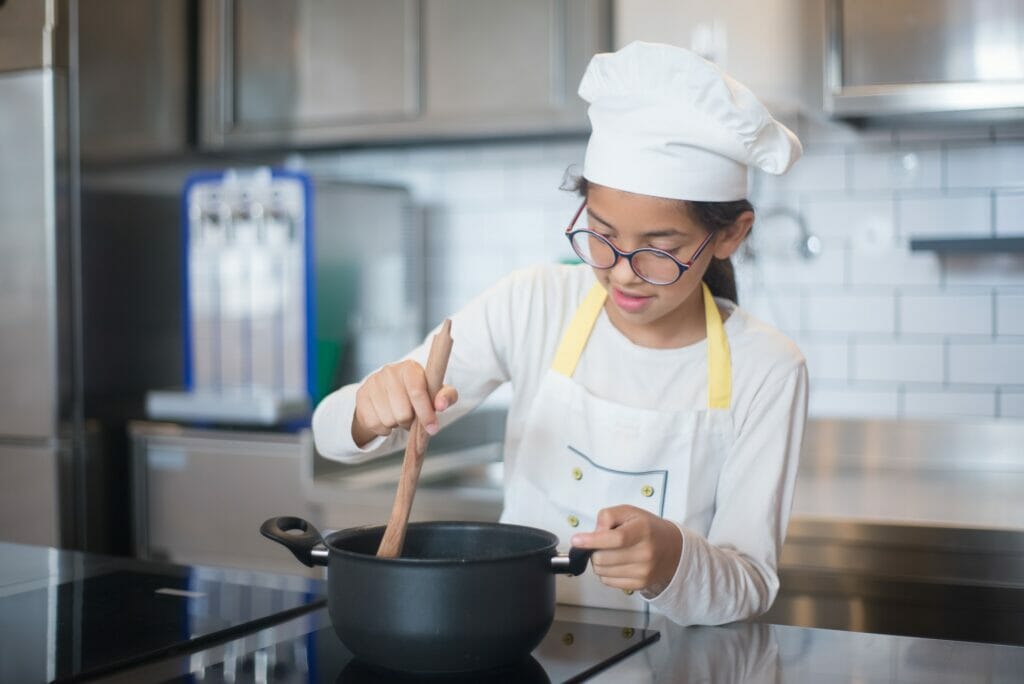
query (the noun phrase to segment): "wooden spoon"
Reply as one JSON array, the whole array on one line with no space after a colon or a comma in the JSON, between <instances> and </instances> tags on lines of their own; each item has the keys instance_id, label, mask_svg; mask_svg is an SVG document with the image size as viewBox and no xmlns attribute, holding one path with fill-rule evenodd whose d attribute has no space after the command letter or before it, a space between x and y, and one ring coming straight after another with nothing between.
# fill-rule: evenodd
<instances>
[{"instance_id":1,"label":"wooden spoon","mask_svg":"<svg viewBox=\"0 0 1024 684\"><path fill-rule=\"evenodd\" d=\"M377 557L392 558L400 556L404 542L411 509L428 441L430 436L415 418L410 428L399 482L391 514L384 534L377 552ZM429 397L432 403L442 386L453 343L450 332L451 328L451 321L446 319L432 342L425 371Z\"/></svg>"}]
</instances>

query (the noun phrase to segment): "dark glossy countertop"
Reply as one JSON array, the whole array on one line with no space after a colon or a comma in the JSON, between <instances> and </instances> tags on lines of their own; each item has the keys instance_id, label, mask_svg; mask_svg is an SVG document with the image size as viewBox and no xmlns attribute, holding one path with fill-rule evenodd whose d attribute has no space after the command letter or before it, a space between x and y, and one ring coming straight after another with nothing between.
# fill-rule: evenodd
<instances>
[{"instance_id":1,"label":"dark glossy countertop","mask_svg":"<svg viewBox=\"0 0 1024 684\"><path fill-rule=\"evenodd\" d=\"M645 628L660 631L660 639L597 675L593 682L872 682L931 682L984 683L1019 682L1024 671L1024 647L848 632L764 624L739 624L720 627L682 628L653 617L648 623L642 614L559 606L555 618L561 622L615 626L624 636ZM330 626L326 610L314 606L323 583L300 577L211 568L190 568L10 544L0 543L0 600L40 590L53 601L57 585L124 572L192 578L192 582L226 584L301 593L314 609L300 616L212 640L104 675L106 681L200 681L217 681L225 662L232 662L234 681L337 681L338 674L307 666L311 654L298 647L308 642L308 636ZM0 625L6 632L0 644L0 681L46 681L60 666L55 660L54 622L61 612L44 600L42 611L18 614L0 610ZM563 657L573 658L571 648Z\"/></svg>"},{"instance_id":2,"label":"dark glossy countertop","mask_svg":"<svg viewBox=\"0 0 1024 684\"><path fill-rule=\"evenodd\" d=\"M325 582L301 577L207 567L188 567L0 542L0 682L62 681L113 672L131 665L165 657L184 650L194 651L319 609L325 605Z\"/></svg>"}]
</instances>

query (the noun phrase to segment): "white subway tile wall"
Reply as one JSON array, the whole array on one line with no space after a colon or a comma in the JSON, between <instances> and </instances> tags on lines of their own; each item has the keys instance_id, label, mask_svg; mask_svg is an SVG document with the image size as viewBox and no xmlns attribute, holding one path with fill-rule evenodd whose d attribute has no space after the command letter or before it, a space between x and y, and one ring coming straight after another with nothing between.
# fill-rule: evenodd
<instances>
[{"instance_id":1,"label":"white subway tile wall","mask_svg":"<svg viewBox=\"0 0 1024 684\"><path fill-rule=\"evenodd\" d=\"M884 190L907 188L939 189L941 185L941 150L925 148L920 149L908 147L903 149L890 149L878 152L851 153L851 167L850 189L857 190L875 189Z\"/></svg>"},{"instance_id":2,"label":"white subway tile wall","mask_svg":"<svg viewBox=\"0 0 1024 684\"><path fill-rule=\"evenodd\" d=\"M982 188L1000 188L1013 187L1018 188L1024 185L1024 144L1007 142L987 142L979 144L967 144L959 142L950 145L947 151L947 183L949 187Z\"/></svg>"},{"instance_id":3,"label":"white subway tile wall","mask_svg":"<svg viewBox=\"0 0 1024 684\"><path fill-rule=\"evenodd\" d=\"M851 346L844 341L839 342L805 341L800 344L801 350L805 356L809 374L816 379L839 380L847 381L850 377L851 356L850 352Z\"/></svg>"},{"instance_id":4,"label":"white subway tile wall","mask_svg":"<svg viewBox=\"0 0 1024 684\"><path fill-rule=\"evenodd\" d=\"M966 235L977 236L986 236L992 233L992 220L991 215L992 203L990 194L959 194L955 196L922 196L915 192L913 196L908 193L900 200L898 218L901 236L907 239L918 237L942 237Z\"/></svg>"},{"instance_id":5,"label":"white subway tile wall","mask_svg":"<svg viewBox=\"0 0 1024 684\"><path fill-rule=\"evenodd\" d=\"M801 207L805 219L812 230L822 241L825 248L840 248L824 250L845 254L845 247L877 245L887 247L892 244L895 233L894 199L892 193L861 196L857 199L846 197L829 197L816 193L801 199ZM770 234L764 237L763 243L771 238ZM771 226L765 224L765 229L770 232Z\"/></svg>"},{"instance_id":6,"label":"white subway tile wall","mask_svg":"<svg viewBox=\"0 0 1024 684\"><path fill-rule=\"evenodd\" d=\"M903 414L910 417L924 417L928 418L944 416L957 417L992 417L996 411L997 397L996 392L972 392L907 390L903 398Z\"/></svg>"},{"instance_id":7,"label":"white subway tile wall","mask_svg":"<svg viewBox=\"0 0 1024 684\"><path fill-rule=\"evenodd\" d=\"M1024 419L1024 392L1004 392L999 395L999 406L1000 404L999 416L1009 418L1019 418Z\"/></svg>"},{"instance_id":8,"label":"white subway tile wall","mask_svg":"<svg viewBox=\"0 0 1024 684\"><path fill-rule=\"evenodd\" d=\"M830 386L820 382L812 382L809 400L809 412L812 416L830 417L870 418L882 416L895 416L899 414L899 391L895 389L883 390L870 390L849 386Z\"/></svg>"},{"instance_id":9,"label":"white subway tile wall","mask_svg":"<svg viewBox=\"0 0 1024 684\"><path fill-rule=\"evenodd\" d=\"M995 200L995 209L996 213L995 224L995 233L1001 237L1024 237L1024 193L997 193Z\"/></svg>"},{"instance_id":10,"label":"white subway tile wall","mask_svg":"<svg viewBox=\"0 0 1024 684\"><path fill-rule=\"evenodd\" d=\"M996 332L999 335L1015 335L1024 336L1024 292L1015 294L1008 292L1004 294L1002 293L996 295L996 303L995 314L998 325Z\"/></svg>"},{"instance_id":11,"label":"white subway tile wall","mask_svg":"<svg viewBox=\"0 0 1024 684\"><path fill-rule=\"evenodd\" d=\"M958 237L1024 236L1024 130L1018 126L926 128L862 131L802 119L797 130L805 144L805 156L786 177L754 176L751 199L761 214L749 244L754 256L736 259L742 305L790 335L804 349L812 382L811 415L858 417L985 417L1024 418L1024 253L953 255L909 251L909 241L916 236ZM561 233L580 199L561 189L568 169L579 174L585 150L585 139L555 141L448 145L296 155L293 164L342 178L405 184L425 212L428 320L433 322L454 311L509 270L540 262L553 262L573 257ZM807 231L821 238L822 254L808 260L797 252L801 228L794 215L802 216Z\"/></svg>"},{"instance_id":12,"label":"white subway tile wall","mask_svg":"<svg viewBox=\"0 0 1024 684\"><path fill-rule=\"evenodd\" d=\"M839 294L818 294L818 287L805 295L806 314L804 318L804 328L812 332L882 333L893 333L895 329L895 297L894 293L874 294L845 293Z\"/></svg>"},{"instance_id":13,"label":"white subway tile wall","mask_svg":"<svg viewBox=\"0 0 1024 684\"><path fill-rule=\"evenodd\" d=\"M991 335L993 331L993 306L991 293L986 292L977 294L929 294L925 295L903 294L900 298L900 333L942 334L947 335Z\"/></svg>"},{"instance_id":14,"label":"white subway tile wall","mask_svg":"<svg viewBox=\"0 0 1024 684\"><path fill-rule=\"evenodd\" d=\"M884 343L867 342L854 345L853 366L853 379L881 382L893 381L904 382L941 383L944 375L944 346L940 344L908 344L894 339Z\"/></svg>"},{"instance_id":15,"label":"white subway tile wall","mask_svg":"<svg viewBox=\"0 0 1024 684\"><path fill-rule=\"evenodd\" d=\"M1024 342L1014 343L949 342L948 379L949 383L972 384L981 384L997 386L1006 385L1024 385L1024 365L1021 361L1024 357Z\"/></svg>"},{"instance_id":16,"label":"white subway tile wall","mask_svg":"<svg viewBox=\"0 0 1024 684\"><path fill-rule=\"evenodd\" d=\"M905 249L893 250L890 243L886 249L870 252L861 250L850 255L850 284L855 287L872 286L926 286L936 288L940 285L942 276L941 262L939 256L930 252L910 252Z\"/></svg>"}]
</instances>

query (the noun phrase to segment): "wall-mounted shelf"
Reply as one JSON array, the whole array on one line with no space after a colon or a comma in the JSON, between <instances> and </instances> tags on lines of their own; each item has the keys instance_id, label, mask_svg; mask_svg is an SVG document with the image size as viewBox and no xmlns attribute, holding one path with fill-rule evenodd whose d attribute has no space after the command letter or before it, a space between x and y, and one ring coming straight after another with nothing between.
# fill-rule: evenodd
<instances>
[{"instance_id":1,"label":"wall-mounted shelf","mask_svg":"<svg viewBox=\"0 0 1024 684\"><path fill-rule=\"evenodd\" d=\"M986 253L1024 252L1024 237L948 237L934 238L923 237L910 239L910 251L928 251L948 253L971 253L975 254Z\"/></svg>"}]
</instances>

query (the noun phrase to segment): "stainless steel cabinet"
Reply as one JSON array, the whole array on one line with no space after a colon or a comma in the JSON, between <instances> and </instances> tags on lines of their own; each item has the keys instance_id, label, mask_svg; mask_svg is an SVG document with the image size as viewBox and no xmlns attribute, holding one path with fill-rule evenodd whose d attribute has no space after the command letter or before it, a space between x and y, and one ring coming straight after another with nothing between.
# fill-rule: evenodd
<instances>
[{"instance_id":1,"label":"stainless steel cabinet","mask_svg":"<svg viewBox=\"0 0 1024 684\"><path fill-rule=\"evenodd\" d=\"M187 0L89 0L78 5L78 41L81 148L83 159L108 159L183 152L189 144L189 4Z\"/></svg>"},{"instance_id":2,"label":"stainless steel cabinet","mask_svg":"<svg viewBox=\"0 0 1024 684\"><path fill-rule=\"evenodd\" d=\"M828 0L824 105L827 112L839 116L863 117L981 111L980 120L1019 119L1024 101L1024 42L1021 31L1024 24L1024 4L1016 0L895 0L883 4L866 0Z\"/></svg>"},{"instance_id":3,"label":"stainless steel cabinet","mask_svg":"<svg viewBox=\"0 0 1024 684\"><path fill-rule=\"evenodd\" d=\"M533 0L510 3L497 0L380 0L376 2L300 0L295 2L206 0L201 5L200 141L208 148L330 144L360 141L587 131L585 108L575 95L577 83L593 53L610 48L610 3L605 0Z\"/></svg>"},{"instance_id":4,"label":"stainless steel cabinet","mask_svg":"<svg viewBox=\"0 0 1024 684\"><path fill-rule=\"evenodd\" d=\"M0 243L0 386L4 387L0 402L0 438L45 439L56 436L58 394L56 365L57 353L57 295L54 274L58 266L54 250L56 236L55 193L55 133L49 113L54 106L54 76L51 70L9 72L0 75Z\"/></svg>"},{"instance_id":5,"label":"stainless steel cabinet","mask_svg":"<svg viewBox=\"0 0 1024 684\"><path fill-rule=\"evenodd\" d=\"M56 446L0 444L0 540L5 541L50 546L59 546L58 493L58 451Z\"/></svg>"},{"instance_id":6,"label":"stainless steel cabinet","mask_svg":"<svg viewBox=\"0 0 1024 684\"><path fill-rule=\"evenodd\" d=\"M592 53L604 48L597 31L602 23L597 3L548 0L528 2L468 2L464 0L425 0L424 5L424 48L423 52L426 110L428 117L456 117L523 115L546 113L554 117L567 108L578 115L583 113L582 104L576 106L575 88Z\"/></svg>"},{"instance_id":7,"label":"stainless steel cabinet","mask_svg":"<svg viewBox=\"0 0 1024 684\"><path fill-rule=\"evenodd\" d=\"M404 119L418 112L416 85L416 4L410 0L386 0L369 3L358 0L338 2L279 2L275 0L257 0L229 5L233 9L234 33L229 43L232 51L221 54L234 69L232 121L240 128L256 129L291 125L313 127L362 121Z\"/></svg>"},{"instance_id":8,"label":"stainless steel cabinet","mask_svg":"<svg viewBox=\"0 0 1024 684\"><path fill-rule=\"evenodd\" d=\"M0 3L0 71L17 71L52 66L52 54L49 48L56 17L54 4L41 2L37 0L8 0Z\"/></svg>"},{"instance_id":9,"label":"stainless steel cabinet","mask_svg":"<svg viewBox=\"0 0 1024 684\"><path fill-rule=\"evenodd\" d=\"M222 565L294 573L302 570L290 555L258 534L260 524L267 518L280 515L299 515L320 524L318 513L305 500L304 470L312 461L312 438L308 431L293 435L219 430L190 429L168 424L136 423L130 426L133 450L135 529L135 554L141 558L161 558L180 563Z\"/></svg>"}]
</instances>

